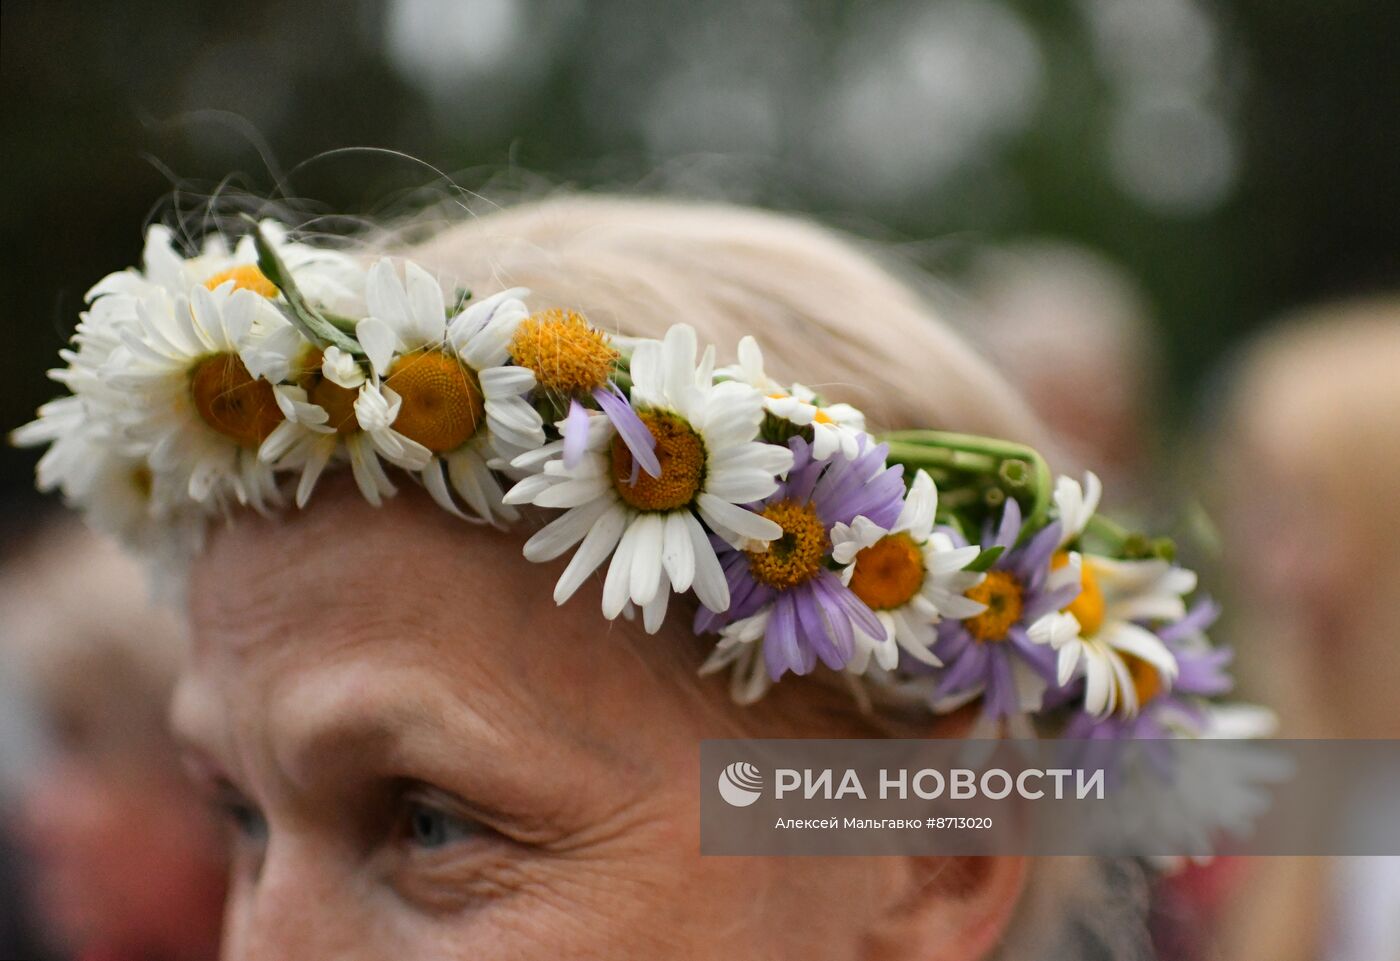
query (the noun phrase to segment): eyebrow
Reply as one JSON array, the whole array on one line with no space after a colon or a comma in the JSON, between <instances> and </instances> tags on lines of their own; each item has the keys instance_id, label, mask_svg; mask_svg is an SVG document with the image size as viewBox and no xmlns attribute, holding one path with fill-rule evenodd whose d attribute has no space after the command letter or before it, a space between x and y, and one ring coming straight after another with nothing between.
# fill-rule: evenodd
<instances>
[{"instance_id":1,"label":"eyebrow","mask_svg":"<svg viewBox=\"0 0 1400 961\"><path fill-rule=\"evenodd\" d=\"M420 734L441 735L447 723L431 721L423 711L400 705L378 714L348 714L327 716L307 725L305 731L295 734L273 749L280 770L300 773L362 761L368 757L380 757L394 753L407 739Z\"/></svg>"},{"instance_id":2,"label":"eyebrow","mask_svg":"<svg viewBox=\"0 0 1400 961\"><path fill-rule=\"evenodd\" d=\"M401 691L370 693L352 684L335 684L308 697L294 689L277 700L267 721L274 739L272 755L281 772L299 775L337 766L396 755L411 741L415 760L442 764L442 768L460 767L461 756L508 748L502 730L469 705L427 689L426 685L409 695Z\"/></svg>"},{"instance_id":3,"label":"eyebrow","mask_svg":"<svg viewBox=\"0 0 1400 961\"><path fill-rule=\"evenodd\" d=\"M425 693L415 698L349 696L335 689L318 705L301 691L293 690L279 697L268 719L273 728L275 756L279 766L293 771L314 766L318 758L348 751L362 751L397 742L407 735L422 732L439 732L459 724L444 711L431 709L424 704ZM226 732L218 698L198 675L186 675L177 684L170 711L170 727L181 745L208 756L220 755ZM475 711L461 710L460 715L471 720L471 728L478 731L494 730Z\"/></svg>"}]
</instances>

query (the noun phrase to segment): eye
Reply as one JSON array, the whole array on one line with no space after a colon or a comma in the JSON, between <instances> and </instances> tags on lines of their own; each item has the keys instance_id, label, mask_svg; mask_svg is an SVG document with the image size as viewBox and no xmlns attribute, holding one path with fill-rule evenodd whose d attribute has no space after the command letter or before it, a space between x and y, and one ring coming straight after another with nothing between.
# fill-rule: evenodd
<instances>
[{"instance_id":1,"label":"eye","mask_svg":"<svg viewBox=\"0 0 1400 961\"><path fill-rule=\"evenodd\" d=\"M421 797L408 796L404 800L403 818L404 822L403 832L407 843L426 850L434 850L480 837L485 829L474 820L452 812L443 805Z\"/></svg>"},{"instance_id":2,"label":"eye","mask_svg":"<svg viewBox=\"0 0 1400 961\"><path fill-rule=\"evenodd\" d=\"M215 801L215 806L238 839L260 844L266 842L268 835L268 826L265 818L259 809L236 792L226 790L221 792Z\"/></svg>"}]
</instances>

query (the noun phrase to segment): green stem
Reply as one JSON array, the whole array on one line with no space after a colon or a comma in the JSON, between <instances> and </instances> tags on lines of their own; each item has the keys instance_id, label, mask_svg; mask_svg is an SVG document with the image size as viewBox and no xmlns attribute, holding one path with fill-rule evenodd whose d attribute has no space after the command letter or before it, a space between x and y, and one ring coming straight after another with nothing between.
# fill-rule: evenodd
<instances>
[{"instance_id":1,"label":"green stem","mask_svg":"<svg viewBox=\"0 0 1400 961\"><path fill-rule=\"evenodd\" d=\"M1030 464L1032 469L1031 491L1032 502L1023 527L1023 536L1042 527L1048 515L1051 499L1053 480L1048 464L1039 452L1028 446L997 439L961 433L929 430L903 430L882 434L879 439L890 445L890 460L913 467L942 466L978 473L994 474L1001 463L1008 460L1019 460Z\"/></svg>"},{"instance_id":2,"label":"green stem","mask_svg":"<svg viewBox=\"0 0 1400 961\"><path fill-rule=\"evenodd\" d=\"M313 344L322 349L333 345L355 356L363 356L364 352L356 340L319 313L307 302L275 249L264 236L256 219L244 214L243 218L248 224L258 255L258 268L281 292L286 303L284 314Z\"/></svg>"},{"instance_id":3,"label":"green stem","mask_svg":"<svg viewBox=\"0 0 1400 961\"><path fill-rule=\"evenodd\" d=\"M1086 523L1084 533L1102 540L1109 546L1112 554L1116 555L1121 552L1128 540L1132 536L1132 532L1120 524L1101 514L1095 513Z\"/></svg>"},{"instance_id":4,"label":"green stem","mask_svg":"<svg viewBox=\"0 0 1400 961\"><path fill-rule=\"evenodd\" d=\"M351 336L355 335L357 319L325 311L319 311L319 316L342 332Z\"/></svg>"},{"instance_id":5,"label":"green stem","mask_svg":"<svg viewBox=\"0 0 1400 961\"><path fill-rule=\"evenodd\" d=\"M908 466L927 469L944 468L969 473L980 473L995 472L1001 461L991 456L963 450L948 448L937 448L905 441L889 440L890 459Z\"/></svg>"}]
</instances>

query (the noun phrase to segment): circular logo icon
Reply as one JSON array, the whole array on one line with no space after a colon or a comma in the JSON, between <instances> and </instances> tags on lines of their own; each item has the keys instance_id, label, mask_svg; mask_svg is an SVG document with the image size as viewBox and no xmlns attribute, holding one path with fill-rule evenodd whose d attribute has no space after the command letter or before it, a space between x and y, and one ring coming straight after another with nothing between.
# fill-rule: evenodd
<instances>
[{"instance_id":1,"label":"circular logo icon","mask_svg":"<svg viewBox=\"0 0 1400 961\"><path fill-rule=\"evenodd\" d=\"M721 771L718 781L719 792L724 800L733 807L748 807L760 798L763 785L762 775L758 768L748 762L736 762L729 765Z\"/></svg>"}]
</instances>

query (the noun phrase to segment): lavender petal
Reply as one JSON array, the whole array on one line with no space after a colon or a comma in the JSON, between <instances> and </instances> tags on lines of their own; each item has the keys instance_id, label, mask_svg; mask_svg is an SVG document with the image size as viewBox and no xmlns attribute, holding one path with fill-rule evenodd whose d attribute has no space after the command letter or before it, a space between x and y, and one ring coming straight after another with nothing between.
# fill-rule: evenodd
<instances>
[{"instance_id":1,"label":"lavender petal","mask_svg":"<svg viewBox=\"0 0 1400 961\"><path fill-rule=\"evenodd\" d=\"M1013 498L1007 498L1001 522L990 542L985 544L984 547L1000 546L1004 547L1007 553L1000 560L1007 561L1008 557L1018 538L1022 521L1019 503ZM997 567L1004 567L1007 565L999 562Z\"/></svg>"},{"instance_id":2,"label":"lavender petal","mask_svg":"<svg viewBox=\"0 0 1400 961\"><path fill-rule=\"evenodd\" d=\"M578 466L586 450L588 436L588 411L576 400L571 400L569 408L562 431L564 443L563 460L565 467L572 469Z\"/></svg>"},{"instance_id":3,"label":"lavender petal","mask_svg":"<svg viewBox=\"0 0 1400 961\"><path fill-rule=\"evenodd\" d=\"M770 679L777 681L789 670L801 675L802 659L798 646L796 618L791 599L782 593L776 600L765 632L763 652Z\"/></svg>"},{"instance_id":4,"label":"lavender petal","mask_svg":"<svg viewBox=\"0 0 1400 961\"><path fill-rule=\"evenodd\" d=\"M595 389L593 396L613 424L633 458L633 471L631 483L636 484L638 467L654 478L661 476L661 467L655 452L656 444L655 438L626 399L614 386Z\"/></svg>"},{"instance_id":5,"label":"lavender petal","mask_svg":"<svg viewBox=\"0 0 1400 961\"><path fill-rule=\"evenodd\" d=\"M1004 651L993 652L989 666L986 689L984 693L983 706L984 712L994 718L1009 717L1021 712L1009 654Z\"/></svg>"},{"instance_id":6,"label":"lavender petal","mask_svg":"<svg viewBox=\"0 0 1400 961\"><path fill-rule=\"evenodd\" d=\"M1185 616L1177 621L1162 628L1158 632L1160 639L1167 644L1171 644L1190 634L1201 632L1209 628L1220 615L1220 607L1213 599L1205 598L1192 606Z\"/></svg>"},{"instance_id":7,"label":"lavender petal","mask_svg":"<svg viewBox=\"0 0 1400 961\"><path fill-rule=\"evenodd\" d=\"M840 615L825 608L814 582L791 590L795 610L797 614L802 645L828 666L837 669L844 665L838 654L828 625L833 617Z\"/></svg>"}]
</instances>

